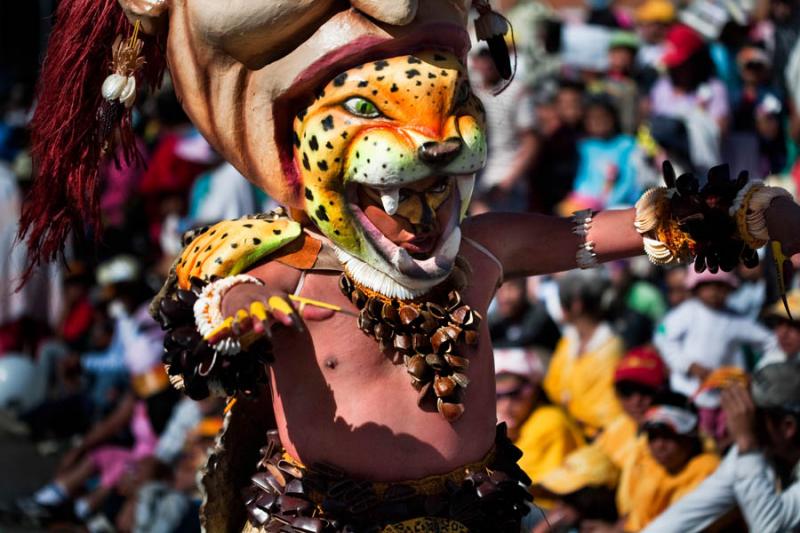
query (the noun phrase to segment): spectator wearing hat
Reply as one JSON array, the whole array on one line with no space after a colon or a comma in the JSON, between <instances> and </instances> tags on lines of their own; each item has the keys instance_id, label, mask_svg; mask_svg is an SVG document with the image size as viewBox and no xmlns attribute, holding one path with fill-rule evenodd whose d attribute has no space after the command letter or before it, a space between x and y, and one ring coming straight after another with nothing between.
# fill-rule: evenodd
<instances>
[{"instance_id":1,"label":"spectator wearing hat","mask_svg":"<svg viewBox=\"0 0 800 533\"><path fill-rule=\"evenodd\" d=\"M800 526L800 486L797 482L797 466L800 459L800 366L792 362L767 365L755 373L749 390L741 385L730 386L723 391L722 402L730 431L735 443L715 472L694 490L668 509L645 529L645 533L690 533L704 530L710 524L736 506L740 508L751 532L789 531Z\"/></svg>"},{"instance_id":2,"label":"spectator wearing hat","mask_svg":"<svg viewBox=\"0 0 800 533\"><path fill-rule=\"evenodd\" d=\"M765 321L774 333L777 339L779 351L775 351L762 358L758 363L758 368L762 368L770 364L788 361L795 362L800 362L800 290L795 290L787 294L786 298L791 316L787 311L783 301L778 301L768 308L764 316Z\"/></svg>"},{"instance_id":3,"label":"spectator wearing hat","mask_svg":"<svg viewBox=\"0 0 800 533\"><path fill-rule=\"evenodd\" d=\"M580 449L569 456L561 467L552 471L532 487L534 497L545 497L555 499L557 503L531 533L542 533L553 531L583 530L584 525L588 522L601 523L613 523L617 521L618 515L614 502L614 490L619 478L619 471L606 455L594 447L590 446Z\"/></svg>"},{"instance_id":4,"label":"spectator wearing hat","mask_svg":"<svg viewBox=\"0 0 800 533\"><path fill-rule=\"evenodd\" d=\"M686 280L686 285L693 296L669 312L655 333L654 340L656 346L671 370L670 381L673 390L690 397L696 393L700 385L714 369L724 366L746 367L742 347L749 346L764 354L777 350L777 339L767 328L745 317L738 316L727 309L726 298L738 284L738 279L731 273L706 271L700 274L689 268ZM698 405L715 409L716 405L704 405L698 397Z\"/></svg>"},{"instance_id":5,"label":"spectator wearing hat","mask_svg":"<svg viewBox=\"0 0 800 533\"><path fill-rule=\"evenodd\" d=\"M637 30L642 41L637 57L638 64L642 67L657 67L665 51L665 42L666 34L671 24L675 21L676 11L673 3L668 0L647 0L636 9L634 16Z\"/></svg>"},{"instance_id":6,"label":"spectator wearing hat","mask_svg":"<svg viewBox=\"0 0 800 533\"><path fill-rule=\"evenodd\" d=\"M603 84L604 91L611 96L619 113L621 131L627 134L633 134L636 130L638 119L638 87L634 80L635 72L635 60L640 41L634 32L618 30L611 34L608 49L608 69Z\"/></svg>"},{"instance_id":7,"label":"spectator wearing hat","mask_svg":"<svg viewBox=\"0 0 800 533\"><path fill-rule=\"evenodd\" d=\"M692 490L715 470L719 463L717 456L710 453L704 453L698 433L698 416L689 406L680 404L686 401L685 397L677 396L671 402L679 405L664 404L652 407L645 414L642 427L647 453L632 455L622 469L617 495L618 510L624 519L613 527L618 531L639 531L670 505Z\"/></svg>"},{"instance_id":8,"label":"spectator wearing hat","mask_svg":"<svg viewBox=\"0 0 800 533\"><path fill-rule=\"evenodd\" d=\"M659 394L666 389L667 377L667 370L662 360L654 349L647 347L638 347L629 351L620 361L614 373L614 389L623 411L613 422L608 425L592 444L603 452L619 468L623 467L627 459L643 449L643 440L640 433L647 412Z\"/></svg>"},{"instance_id":9,"label":"spectator wearing hat","mask_svg":"<svg viewBox=\"0 0 800 533\"><path fill-rule=\"evenodd\" d=\"M623 411L614 393L614 373L617 363L624 353L622 340L613 333L609 325L604 319L604 297L609 286L608 280L598 271L572 271L559 280L559 296L566 324L563 330L563 335L555 350L543 383L544 390L553 402L564 407L572 417L578 421L586 435L594 437Z\"/></svg>"},{"instance_id":10,"label":"spectator wearing hat","mask_svg":"<svg viewBox=\"0 0 800 533\"><path fill-rule=\"evenodd\" d=\"M727 129L729 110L728 93L723 83L713 75L715 71L708 48L700 35L689 27L679 24L671 27L667 33L662 61L667 72L656 81L650 92L650 105L652 114L679 118L685 121L689 130L692 159L693 164L704 170L718 163L720 159L720 138Z\"/></svg>"},{"instance_id":11,"label":"spectator wearing hat","mask_svg":"<svg viewBox=\"0 0 800 533\"><path fill-rule=\"evenodd\" d=\"M551 404L541 388L543 370L540 358L532 351L520 348L502 348L494 350L497 401L496 405L498 422L507 424L509 436L524 453L518 464L535 483L551 470L561 465L567 455L585 444L579 428L567 416L562 409Z\"/></svg>"}]
</instances>

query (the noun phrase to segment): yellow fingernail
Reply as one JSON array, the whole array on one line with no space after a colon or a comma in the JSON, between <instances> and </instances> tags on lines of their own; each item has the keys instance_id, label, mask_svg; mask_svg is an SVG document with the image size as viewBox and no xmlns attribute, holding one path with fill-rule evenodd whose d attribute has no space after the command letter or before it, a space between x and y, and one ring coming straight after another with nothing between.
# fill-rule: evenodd
<instances>
[{"instance_id":1,"label":"yellow fingernail","mask_svg":"<svg viewBox=\"0 0 800 533\"><path fill-rule=\"evenodd\" d=\"M267 319L267 314L266 309L263 303L259 301L251 302L250 309L250 314L257 319L263 321Z\"/></svg>"},{"instance_id":2,"label":"yellow fingernail","mask_svg":"<svg viewBox=\"0 0 800 533\"><path fill-rule=\"evenodd\" d=\"M220 336L227 331L229 331L233 323L233 317L228 317L218 326L212 330L209 334L205 336L205 340L211 340L216 338Z\"/></svg>"},{"instance_id":3,"label":"yellow fingernail","mask_svg":"<svg viewBox=\"0 0 800 533\"><path fill-rule=\"evenodd\" d=\"M273 310L279 311L289 316L294 314L294 309L282 298L277 296L269 297L268 303Z\"/></svg>"}]
</instances>

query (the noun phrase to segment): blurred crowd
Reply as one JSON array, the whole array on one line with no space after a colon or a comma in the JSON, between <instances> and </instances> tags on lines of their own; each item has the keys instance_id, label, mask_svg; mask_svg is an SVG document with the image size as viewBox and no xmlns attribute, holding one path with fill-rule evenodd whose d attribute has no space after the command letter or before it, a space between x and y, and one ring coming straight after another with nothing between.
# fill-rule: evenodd
<instances>
[{"instance_id":1,"label":"blurred crowd","mask_svg":"<svg viewBox=\"0 0 800 533\"><path fill-rule=\"evenodd\" d=\"M602 268L507 282L497 292L488 317L495 350L498 419L524 453L521 464L532 479L536 505L525 523L528 531L745 531L785 531L800 523L800 489L795 482L800 449L800 281L789 280L786 306L782 302L771 255L766 251L758 267L713 274L684 267L656 268L644 258L609 263ZM146 311L180 249L182 232L199 225L271 209L275 204L220 158L189 123L167 82L160 92L140 99L133 120L142 161L128 164L111 161L104 167L101 200L103 231L94 247L67 241L65 262L38 269L28 285L16 290L28 257L24 246L14 246L20 210L33 173L26 127L34 105L32 89L0 74L0 433L26 439L41 454L61 453L60 466L35 494L0 506L0 517L32 524L81 523L90 531L174 532L199 530L197 475L222 424L224 405L217 400L193 402L174 392L160 362L164 335ZM478 177L473 213L506 210L568 215L577 210L630 207L646 189L661 184L661 163L669 159L679 171L702 175L720 161L796 192L800 177L797 149L800 132L796 98L800 93L800 0L700 0L693 2L650 0L622 3L594 0L583 6L558 8L536 1L505 2L504 11L513 25L514 82L501 80L486 49L478 47L470 54L473 84L486 106L490 148L488 164Z\"/></svg>"}]
</instances>

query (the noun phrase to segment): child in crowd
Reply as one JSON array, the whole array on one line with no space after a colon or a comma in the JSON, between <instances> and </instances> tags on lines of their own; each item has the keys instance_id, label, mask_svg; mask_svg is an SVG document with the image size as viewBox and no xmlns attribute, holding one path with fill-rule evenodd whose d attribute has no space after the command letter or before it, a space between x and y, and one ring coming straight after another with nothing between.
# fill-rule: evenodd
<instances>
[{"instance_id":1,"label":"child in crowd","mask_svg":"<svg viewBox=\"0 0 800 533\"><path fill-rule=\"evenodd\" d=\"M578 428L559 407L551 405L541 387L543 368L540 360L534 352L519 348L501 348L494 351L496 380L497 408L497 418L499 423L506 423L509 436L524 453L518 464L535 483L551 470L561 465L567 455L584 444L583 436Z\"/></svg>"},{"instance_id":2,"label":"child in crowd","mask_svg":"<svg viewBox=\"0 0 800 533\"><path fill-rule=\"evenodd\" d=\"M572 193L559 209L564 213L587 208L595 210L611 207L616 207L633 205L642 193L637 182L632 157L636 145L634 137L622 133L617 110L611 98L605 94L597 94L591 97L587 105L584 125L586 137L578 143L579 165Z\"/></svg>"},{"instance_id":3,"label":"child in crowd","mask_svg":"<svg viewBox=\"0 0 800 533\"><path fill-rule=\"evenodd\" d=\"M654 342L671 370L670 381L673 390L689 397L695 395L701 383L716 369L725 366L747 368L743 347L750 347L763 354L778 350L775 336L763 326L745 317L738 316L727 309L726 298L739 283L734 274L721 271L715 274L708 271L699 274L689 268L686 281L687 287L693 296L668 313L656 332ZM719 417L719 405L714 396L703 395L696 400L700 409L701 429L712 437L718 435L725 424Z\"/></svg>"}]
</instances>

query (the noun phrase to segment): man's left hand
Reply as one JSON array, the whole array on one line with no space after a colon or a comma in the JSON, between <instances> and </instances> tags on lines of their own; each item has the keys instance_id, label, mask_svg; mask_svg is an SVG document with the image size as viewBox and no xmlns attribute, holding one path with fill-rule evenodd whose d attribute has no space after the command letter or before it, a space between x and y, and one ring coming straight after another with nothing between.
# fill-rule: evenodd
<instances>
[{"instance_id":1,"label":"man's left hand","mask_svg":"<svg viewBox=\"0 0 800 533\"><path fill-rule=\"evenodd\" d=\"M756 409L749 391L741 385L737 384L724 388L721 393L721 404L726 417L727 424L730 434L737 446L740 453L747 453L757 450L759 446L755 428L755 419Z\"/></svg>"}]
</instances>

